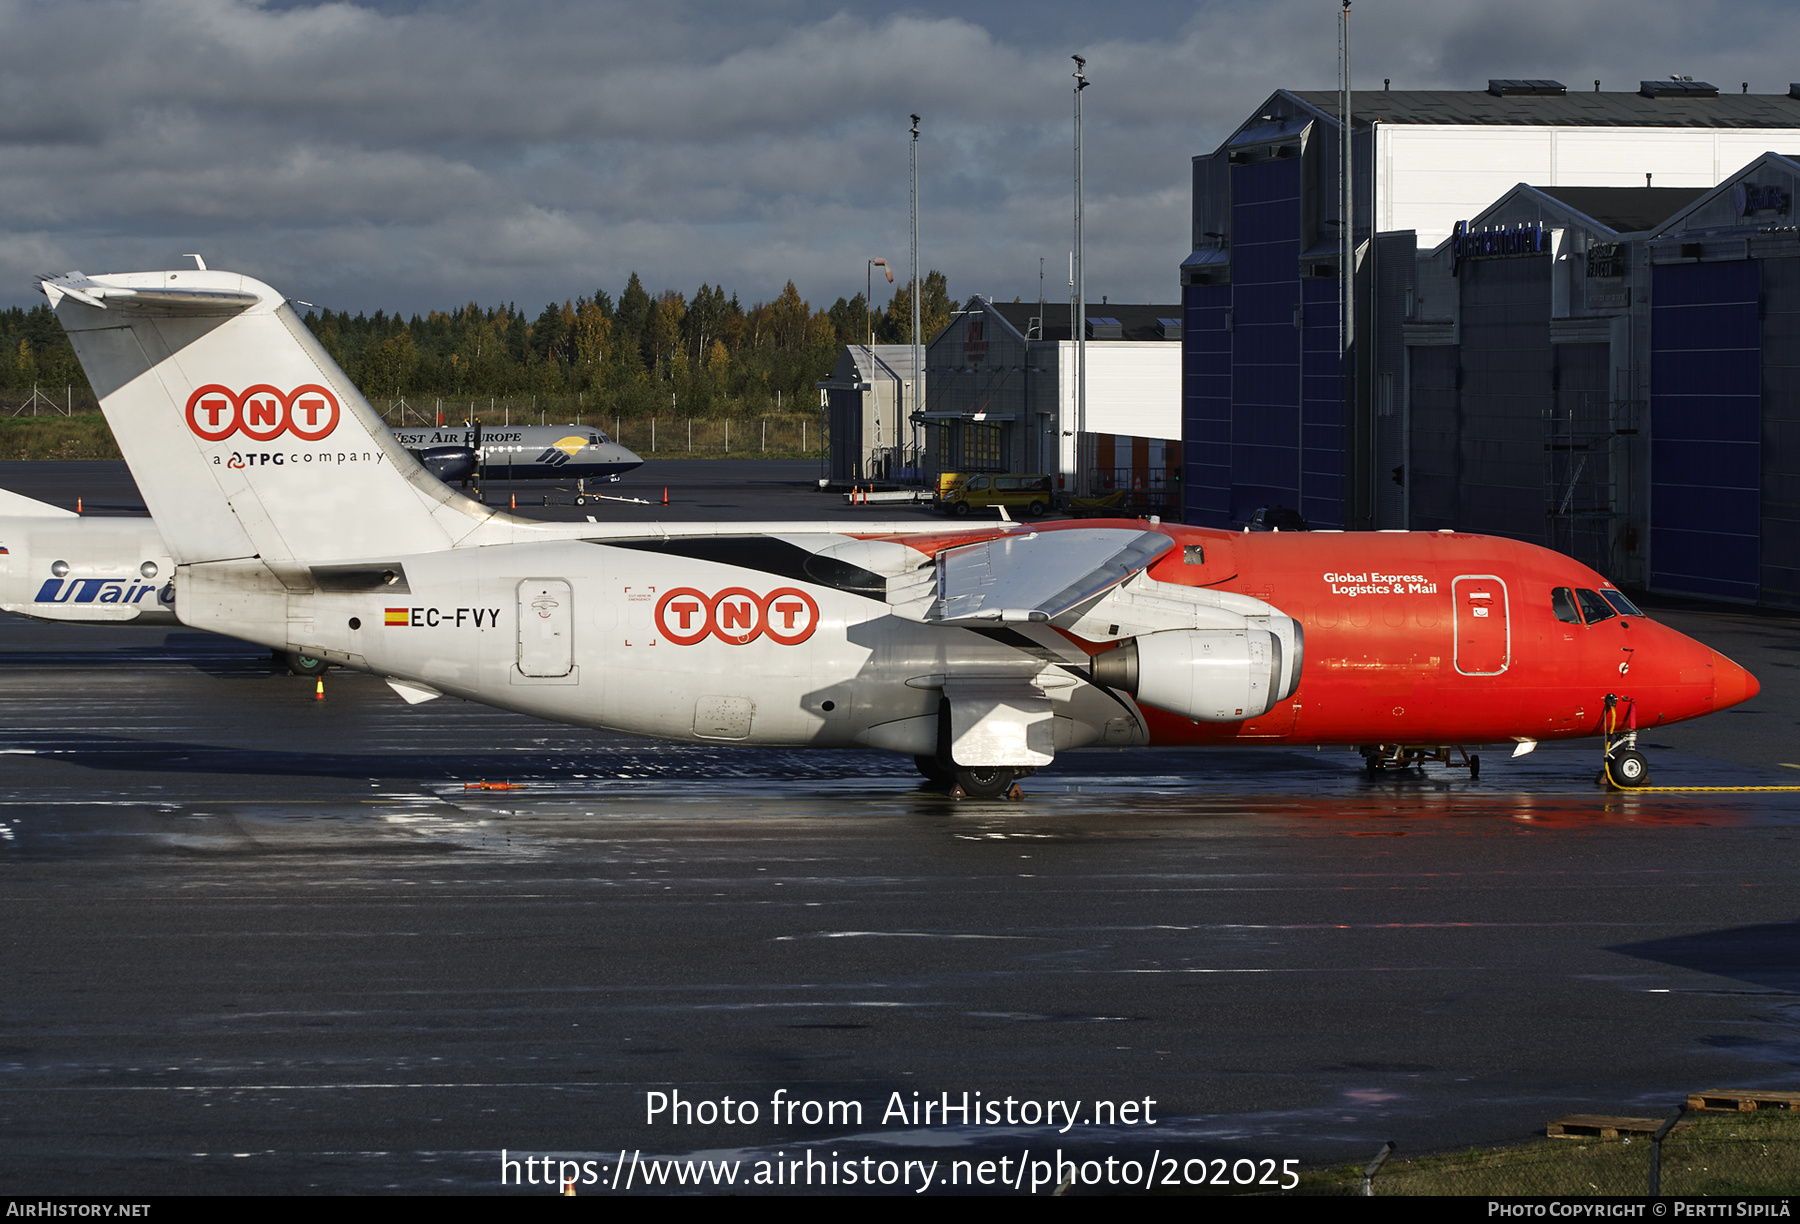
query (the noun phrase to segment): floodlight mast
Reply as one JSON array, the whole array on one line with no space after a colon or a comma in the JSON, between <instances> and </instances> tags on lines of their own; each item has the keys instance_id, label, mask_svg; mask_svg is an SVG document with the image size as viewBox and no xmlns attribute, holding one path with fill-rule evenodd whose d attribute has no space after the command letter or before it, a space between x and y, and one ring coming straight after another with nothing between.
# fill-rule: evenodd
<instances>
[{"instance_id":1,"label":"floodlight mast","mask_svg":"<svg viewBox=\"0 0 1800 1224\"><path fill-rule=\"evenodd\" d=\"M1074 228L1075 248L1073 256L1076 304L1075 317L1072 321L1072 335L1076 342L1076 378L1077 382L1073 485L1076 492L1082 492L1081 459L1082 436L1087 430L1086 410L1085 315L1085 275L1083 210L1082 93L1090 83L1085 75L1085 57L1072 55L1075 65L1073 94L1074 110Z\"/></svg>"},{"instance_id":2,"label":"floodlight mast","mask_svg":"<svg viewBox=\"0 0 1800 1224\"><path fill-rule=\"evenodd\" d=\"M910 117L912 123L910 149L912 227L911 300L912 317L911 324L913 355L913 468L922 471L921 415L924 411L921 318L922 284L920 280L918 223L919 209L918 184L918 148L920 115L913 113Z\"/></svg>"}]
</instances>

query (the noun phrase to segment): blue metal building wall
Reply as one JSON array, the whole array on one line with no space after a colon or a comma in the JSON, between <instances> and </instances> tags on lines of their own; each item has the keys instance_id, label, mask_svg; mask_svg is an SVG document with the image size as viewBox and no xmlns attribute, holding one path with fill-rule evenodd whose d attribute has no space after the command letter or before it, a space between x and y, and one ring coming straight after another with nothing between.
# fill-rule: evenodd
<instances>
[{"instance_id":1,"label":"blue metal building wall","mask_svg":"<svg viewBox=\"0 0 1800 1224\"><path fill-rule=\"evenodd\" d=\"M1345 526L1345 464L1348 445L1338 333L1340 280L1309 277L1300 281L1303 316L1301 339L1301 488L1298 509L1314 528L1341 528Z\"/></svg>"},{"instance_id":2,"label":"blue metal building wall","mask_svg":"<svg viewBox=\"0 0 1800 1224\"><path fill-rule=\"evenodd\" d=\"M1760 267L1753 260L1655 266L1651 316L1651 585L1660 589L1745 599L1757 598L1759 584L1761 396Z\"/></svg>"},{"instance_id":3,"label":"blue metal building wall","mask_svg":"<svg viewBox=\"0 0 1800 1224\"><path fill-rule=\"evenodd\" d=\"M1791 607L1800 604L1800 259L1786 257L1761 260L1762 345L1761 566L1761 601Z\"/></svg>"},{"instance_id":4,"label":"blue metal building wall","mask_svg":"<svg viewBox=\"0 0 1800 1224\"><path fill-rule=\"evenodd\" d=\"M1227 327L1233 292L1230 285L1190 285L1184 291L1183 372L1183 429L1184 493L1183 522L1196 525L1227 528L1231 521L1230 499L1232 442L1231 415L1232 332Z\"/></svg>"},{"instance_id":5,"label":"blue metal building wall","mask_svg":"<svg viewBox=\"0 0 1800 1224\"><path fill-rule=\"evenodd\" d=\"M1298 510L1300 471L1300 332L1295 325L1300 299L1298 260L1300 250L1301 160L1289 158L1232 166L1232 322L1231 413L1232 469L1230 508L1233 518L1244 518L1260 506L1281 504Z\"/></svg>"}]
</instances>

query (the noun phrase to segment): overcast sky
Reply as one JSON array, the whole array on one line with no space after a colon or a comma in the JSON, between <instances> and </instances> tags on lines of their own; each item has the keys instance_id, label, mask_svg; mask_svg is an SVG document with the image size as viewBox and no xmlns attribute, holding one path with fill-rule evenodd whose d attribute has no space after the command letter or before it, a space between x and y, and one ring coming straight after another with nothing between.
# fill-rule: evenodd
<instances>
[{"instance_id":1,"label":"overcast sky","mask_svg":"<svg viewBox=\"0 0 1800 1224\"><path fill-rule=\"evenodd\" d=\"M1186 253L1189 157L1209 150L1274 89L1334 87L1335 0L1186 3L1054 0L844 6L817 2L244 3L231 0L0 0L0 305L36 303L31 274L177 267L184 251L267 280L288 295L342 309L414 311L511 300L530 310L601 288L616 295L634 269L652 291L718 282L748 303L774 296L790 276L815 307L861 291L867 258L884 256L904 272L909 258L907 114L921 113L921 263L947 272L953 294L1035 297L1042 256L1051 300L1065 296L1071 216L1071 52L1086 56L1089 295L1123 301L1175 301L1175 269ZM1800 72L1800 6L1740 0L1519 0L1504 6L1437 0L1356 0L1352 61L1359 86L1481 89L1489 77L1554 77L1575 86L1632 89L1640 79L1684 72L1731 89L1783 93Z\"/></svg>"}]
</instances>

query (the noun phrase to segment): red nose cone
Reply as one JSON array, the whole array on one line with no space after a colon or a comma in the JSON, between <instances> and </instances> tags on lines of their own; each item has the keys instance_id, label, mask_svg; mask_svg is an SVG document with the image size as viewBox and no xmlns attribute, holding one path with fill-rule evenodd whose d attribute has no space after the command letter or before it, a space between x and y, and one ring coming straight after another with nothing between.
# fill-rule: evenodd
<instances>
[{"instance_id":1,"label":"red nose cone","mask_svg":"<svg viewBox=\"0 0 1800 1224\"><path fill-rule=\"evenodd\" d=\"M1760 692L1760 685L1753 675L1729 659L1715 651L1712 655L1711 665L1714 673L1714 709L1719 710L1750 700Z\"/></svg>"}]
</instances>

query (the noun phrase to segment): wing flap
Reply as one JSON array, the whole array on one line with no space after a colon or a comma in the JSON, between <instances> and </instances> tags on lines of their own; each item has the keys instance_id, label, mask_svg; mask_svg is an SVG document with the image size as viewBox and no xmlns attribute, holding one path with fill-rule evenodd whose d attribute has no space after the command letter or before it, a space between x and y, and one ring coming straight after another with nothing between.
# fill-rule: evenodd
<instances>
[{"instance_id":1,"label":"wing flap","mask_svg":"<svg viewBox=\"0 0 1800 1224\"><path fill-rule=\"evenodd\" d=\"M1175 545L1174 539L1160 533L1111 528L1084 528L1004 536L946 550L936 558L937 598L926 618L934 622L998 621L1004 623L1047 622L1094 599L1138 573Z\"/></svg>"},{"instance_id":2,"label":"wing flap","mask_svg":"<svg viewBox=\"0 0 1800 1224\"><path fill-rule=\"evenodd\" d=\"M946 679L942 689L951 713L951 757L960 766L1042 766L1054 759L1054 719L1050 695L1026 678L990 678Z\"/></svg>"}]
</instances>

